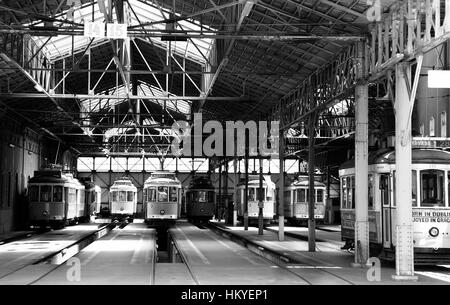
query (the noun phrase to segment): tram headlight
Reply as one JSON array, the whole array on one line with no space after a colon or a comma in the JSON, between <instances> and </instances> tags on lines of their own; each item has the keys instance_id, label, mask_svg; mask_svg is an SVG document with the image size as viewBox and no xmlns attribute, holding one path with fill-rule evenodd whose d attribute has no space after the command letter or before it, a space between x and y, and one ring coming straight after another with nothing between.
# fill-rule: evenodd
<instances>
[{"instance_id":1,"label":"tram headlight","mask_svg":"<svg viewBox=\"0 0 450 305\"><path fill-rule=\"evenodd\" d=\"M160 210L160 214L163 215L165 214L165 210Z\"/></svg>"},{"instance_id":2,"label":"tram headlight","mask_svg":"<svg viewBox=\"0 0 450 305\"><path fill-rule=\"evenodd\" d=\"M48 211L44 210L42 213L43 216L47 216L48 215Z\"/></svg>"},{"instance_id":3,"label":"tram headlight","mask_svg":"<svg viewBox=\"0 0 450 305\"><path fill-rule=\"evenodd\" d=\"M439 234L439 229L435 227L432 227L429 231L430 236L435 237L437 237Z\"/></svg>"}]
</instances>

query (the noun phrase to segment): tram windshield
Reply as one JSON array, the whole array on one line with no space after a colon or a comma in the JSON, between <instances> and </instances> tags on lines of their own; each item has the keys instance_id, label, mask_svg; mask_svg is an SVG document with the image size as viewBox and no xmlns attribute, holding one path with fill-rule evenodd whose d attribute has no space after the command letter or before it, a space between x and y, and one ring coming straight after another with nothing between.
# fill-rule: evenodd
<instances>
[{"instance_id":1,"label":"tram windshield","mask_svg":"<svg viewBox=\"0 0 450 305\"><path fill-rule=\"evenodd\" d=\"M127 192L125 191L119 191L119 201L120 201L122 202L127 200L126 195Z\"/></svg>"},{"instance_id":2,"label":"tram windshield","mask_svg":"<svg viewBox=\"0 0 450 305\"><path fill-rule=\"evenodd\" d=\"M134 192L130 191L127 191L127 201L131 202L134 201Z\"/></svg>"},{"instance_id":3,"label":"tram windshield","mask_svg":"<svg viewBox=\"0 0 450 305\"><path fill-rule=\"evenodd\" d=\"M31 186L29 190L29 198L30 202L37 202L39 199L39 187L37 186Z\"/></svg>"},{"instance_id":4,"label":"tram windshield","mask_svg":"<svg viewBox=\"0 0 450 305\"><path fill-rule=\"evenodd\" d=\"M111 201L117 201L117 191L112 191L111 194Z\"/></svg>"},{"instance_id":5,"label":"tram windshield","mask_svg":"<svg viewBox=\"0 0 450 305\"><path fill-rule=\"evenodd\" d=\"M445 207L444 192L444 171L438 170L424 170L420 172L421 194L421 206L426 207Z\"/></svg>"},{"instance_id":6,"label":"tram windshield","mask_svg":"<svg viewBox=\"0 0 450 305\"><path fill-rule=\"evenodd\" d=\"M168 187L166 186L159 186L158 189L158 202L167 202L168 200Z\"/></svg>"},{"instance_id":7,"label":"tram windshield","mask_svg":"<svg viewBox=\"0 0 450 305\"><path fill-rule=\"evenodd\" d=\"M40 202L50 202L52 197L52 187L47 185L42 185L40 189Z\"/></svg>"}]
</instances>

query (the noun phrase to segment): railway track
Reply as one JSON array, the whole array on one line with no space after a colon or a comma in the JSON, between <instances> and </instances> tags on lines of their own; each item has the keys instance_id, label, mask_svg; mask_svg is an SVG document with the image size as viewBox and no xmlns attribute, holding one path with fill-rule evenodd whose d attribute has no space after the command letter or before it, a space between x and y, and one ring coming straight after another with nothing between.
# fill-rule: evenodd
<instances>
[{"instance_id":1,"label":"railway track","mask_svg":"<svg viewBox=\"0 0 450 305\"><path fill-rule=\"evenodd\" d=\"M0 276L0 282L8 277L26 270L30 266L46 265L45 272L34 278L25 284L31 284L35 283L57 268L59 266L78 253L84 248L96 240L110 233L114 228L118 227L119 228L127 225L111 223L99 227L99 228L62 248L55 250L43 257L33 260L29 263L20 266Z\"/></svg>"},{"instance_id":2,"label":"railway track","mask_svg":"<svg viewBox=\"0 0 450 305\"><path fill-rule=\"evenodd\" d=\"M206 226L216 233L242 245L251 251L259 255L270 262L276 264L280 268L288 272L293 274L312 286L313 283L303 276L293 271L293 269L312 269L329 274L337 279L350 285L355 285L352 282L330 271L325 267L317 266L311 264L298 261L288 257L285 253L281 253L272 249L267 248L250 240L243 238L218 225L210 223Z\"/></svg>"}]
</instances>

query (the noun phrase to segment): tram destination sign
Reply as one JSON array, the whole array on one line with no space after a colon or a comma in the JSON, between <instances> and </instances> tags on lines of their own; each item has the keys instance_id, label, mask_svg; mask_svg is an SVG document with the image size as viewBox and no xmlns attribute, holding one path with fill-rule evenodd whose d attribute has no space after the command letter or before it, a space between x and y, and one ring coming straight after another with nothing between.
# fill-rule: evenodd
<instances>
[{"instance_id":1,"label":"tram destination sign","mask_svg":"<svg viewBox=\"0 0 450 305\"><path fill-rule=\"evenodd\" d=\"M412 140L412 147L415 148L450 148L450 138L441 138L421 137L414 137Z\"/></svg>"},{"instance_id":2,"label":"tram destination sign","mask_svg":"<svg viewBox=\"0 0 450 305\"><path fill-rule=\"evenodd\" d=\"M450 211L449 211L445 209L414 209L413 212L413 222L420 223L449 223L450 221Z\"/></svg>"}]
</instances>

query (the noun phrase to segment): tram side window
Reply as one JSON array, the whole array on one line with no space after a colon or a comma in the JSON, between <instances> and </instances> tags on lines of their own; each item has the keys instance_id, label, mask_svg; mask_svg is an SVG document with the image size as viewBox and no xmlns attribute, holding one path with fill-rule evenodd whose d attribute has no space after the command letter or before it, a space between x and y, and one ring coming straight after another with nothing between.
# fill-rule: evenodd
<instances>
[{"instance_id":1,"label":"tram side window","mask_svg":"<svg viewBox=\"0 0 450 305\"><path fill-rule=\"evenodd\" d=\"M168 187L164 186L159 186L158 189L158 202L167 202L168 200Z\"/></svg>"},{"instance_id":2,"label":"tram side window","mask_svg":"<svg viewBox=\"0 0 450 305\"><path fill-rule=\"evenodd\" d=\"M418 171L414 170L412 172L412 205L413 207L417 207L417 172Z\"/></svg>"},{"instance_id":3,"label":"tram side window","mask_svg":"<svg viewBox=\"0 0 450 305\"><path fill-rule=\"evenodd\" d=\"M368 177L368 206L371 211L373 209L374 197L373 191L374 187L374 179L373 175L370 174Z\"/></svg>"},{"instance_id":4,"label":"tram side window","mask_svg":"<svg viewBox=\"0 0 450 305\"><path fill-rule=\"evenodd\" d=\"M134 192L132 191L127 191L127 201L131 202L134 201Z\"/></svg>"},{"instance_id":5,"label":"tram side window","mask_svg":"<svg viewBox=\"0 0 450 305\"><path fill-rule=\"evenodd\" d=\"M308 190L306 189L298 189L297 192L297 202L299 203L303 203L307 202L308 194Z\"/></svg>"},{"instance_id":6,"label":"tram side window","mask_svg":"<svg viewBox=\"0 0 450 305\"><path fill-rule=\"evenodd\" d=\"M324 196L323 195L323 190L321 189L317 189L316 192L316 203L322 203L323 201Z\"/></svg>"},{"instance_id":7,"label":"tram side window","mask_svg":"<svg viewBox=\"0 0 450 305\"><path fill-rule=\"evenodd\" d=\"M147 200L151 202L155 202L156 200L156 189L154 188L150 188L149 187L147 195L148 194Z\"/></svg>"},{"instance_id":8,"label":"tram side window","mask_svg":"<svg viewBox=\"0 0 450 305\"><path fill-rule=\"evenodd\" d=\"M76 190L72 188L69 188L69 196L68 194L69 203L75 203L76 201Z\"/></svg>"},{"instance_id":9,"label":"tram side window","mask_svg":"<svg viewBox=\"0 0 450 305\"><path fill-rule=\"evenodd\" d=\"M176 202L177 200L177 188L175 187L170 187L170 198L169 198L171 202Z\"/></svg>"},{"instance_id":10,"label":"tram side window","mask_svg":"<svg viewBox=\"0 0 450 305\"><path fill-rule=\"evenodd\" d=\"M62 198L63 196L62 191L63 193L63 187L61 186L54 186L53 189L53 201L56 202L62 202Z\"/></svg>"},{"instance_id":11,"label":"tram side window","mask_svg":"<svg viewBox=\"0 0 450 305\"><path fill-rule=\"evenodd\" d=\"M119 191L119 201L126 201L127 197L126 199L126 191Z\"/></svg>"},{"instance_id":12,"label":"tram side window","mask_svg":"<svg viewBox=\"0 0 450 305\"><path fill-rule=\"evenodd\" d=\"M383 174L381 175L380 176L380 182L379 186L381 193L381 202L383 206L388 206L389 204L389 175L387 174Z\"/></svg>"},{"instance_id":13,"label":"tram side window","mask_svg":"<svg viewBox=\"0 0 450 305\"><path fill-rule=\"evenodd\" d=\"M249 201L255 201L255 188L249 188L248 202Z\"/></svg>"},{"instance_id":14,"label":"tram side window","mask_svg":"<svg viewBox=\"0 0 450 305\"><path fill-rule=\"evenodd\" d=\"M266 197L266 201L272 201L274 196L274 189L272 188L265 188L264 191L265 189Z\"/></svg>"},{"instance_id":15,"label":"tram side window","mask_svg":"<svg viewBox=\"0 0 450 305\"><path fill-rule=\"evenodd\" d=\"M347 178L345 177L344 176L341 180L341 208L344 209L346 208L347 196Z\"/></svg>"},{"instance_id":16,"label":"tram side window","mask_svg":"<svg viewBox=\"0 0 450 305\"><path fill-rule=\"evenodd\" d=\"M38 197L39 191L39 187L37 186L31 186L29 190L29 201L32 202L38 202L39 200L39 195Z\"/></svg>"},{"instance_id":17,"label":"tram side window","mask_svg":"<svg viewBox=\"0 0 450 305\"><path fill-rule=\"evenodd\" d=\"M52 187L47 185L43 185L45 186L41 186L40 191L41 191L40 196L40 202L49 202L51 201L52 193Z\"/></svg>"},{"instance_id":18,"label":"tram side window","mask_svg":"<svg viewBox=\"0 0 450 305\"><path fill-rule=\"evenodd\" d=\"M111 198L112 196L111 200L113 201L117 201L117 191L112 191L111 194Z\"/></svg>"},{"instance_id":19,"label":"tram side window","mask_svg":"<svg viewBox=\"0 0 450 305\"><path fill-rule=\"evenodd\" d=\"M214 192L212 191L208 191L208 202L214 202Z\"/></svg>"},{"instance_id":20,"label":"tram side window","mask_svg":"<svg viewBox=\"0 0 450 305\"><path fill-rule=\"evenodd\" d=\"M441 207L445 206L444 195L444 171L438 170L425 170L421 172L421 206L426 207Z\"/></svg>"},{"instance_id":21,"label":"tram side window","mask_svg":"<svg viewBox=\"0 0 450 305\"><path fill-rule=\"evenodd\" d=\"M355 207L355 184L355 177L353 176L351 177L347 177L347 201L346 208L349 209L354 209Z\"/></svg>"}]
</instances>

